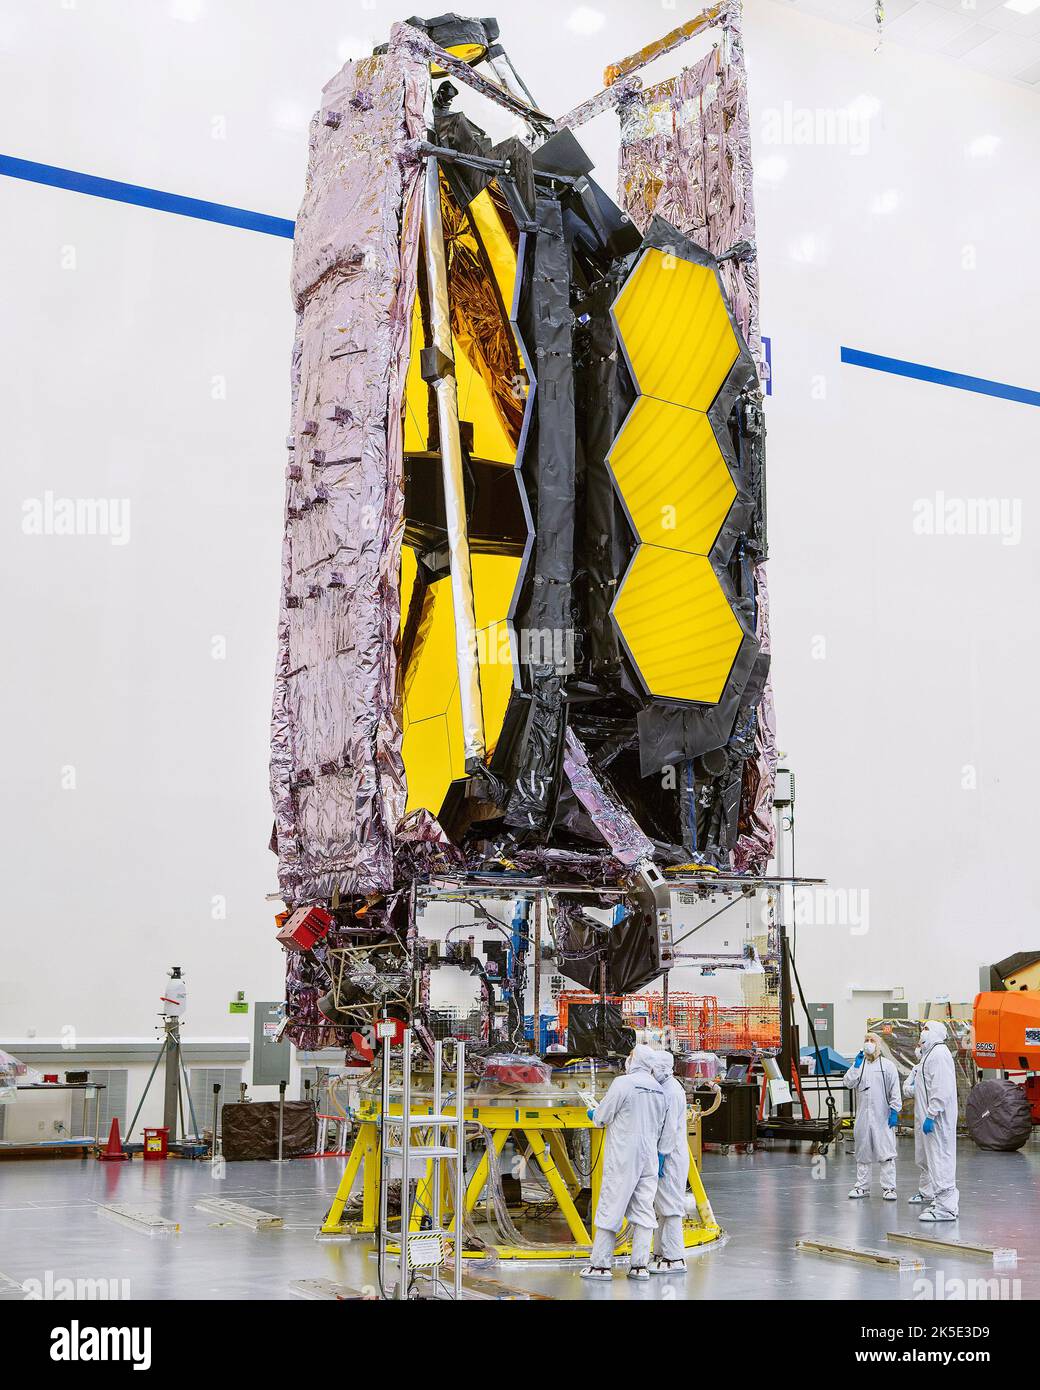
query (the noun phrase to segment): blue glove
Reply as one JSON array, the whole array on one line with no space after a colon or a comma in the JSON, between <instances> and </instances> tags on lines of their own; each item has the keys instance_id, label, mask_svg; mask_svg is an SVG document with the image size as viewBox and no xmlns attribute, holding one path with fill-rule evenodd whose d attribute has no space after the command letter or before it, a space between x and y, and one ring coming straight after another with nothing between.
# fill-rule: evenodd
<instances>
[{"instance_id":1,"label":"blue glove","mask_svg":"<svg viewBox=\"0 0 1040 1390\"><path fill-rule=\"evenodd\" d=\"M595 1110L592 1108L587 1108L587 1115L590 1120L594 1120L595 1114Z\"/></svg>"},{"instance_id":2,"label":"blue glove","mask_svg":"<svg viewBox=\"0 0 1040 1390\"><path fill-rule=\"evenodd\" d=\"M854 1062L854 1066L858 1067L862 1066L864 1059L864 1052L861 1050L857 1055Z\"/></svg>"},{"instance_id":3,"label":"blue glove","mask_svg":"<svg viewBox=\"0 0 1040 1390\"><path fill-rule=\"evenodd\" d=\"M923 1133L928 1134L932 1133L934 1129L934 1120L931 1116L925 1118L922 1127Z\"/></svg>"},{"instance_id":4,"label":"blue glove","mask_svg":"<svg viewBox=\"0 0 1040 1390\"><path fill-rule=\"evenodd\" d=\"M658 1174L659 1178L663 1177L666 1160L666 1155L658 1153L658 1159L659 1163L658 1170Z\"/></svg>"},{"instance_id":5,"label":"blue glove","mask_svg":"<svg viewBox=\"0 0 1040 1390\"><path fill-rule=\"evenodd\" d=\"M893 1128L897 1127L899 1118L899 1112L895 1109L891 1109L888 1118L888 1123L889 1127Z\"/></svg>"}]
</instances>

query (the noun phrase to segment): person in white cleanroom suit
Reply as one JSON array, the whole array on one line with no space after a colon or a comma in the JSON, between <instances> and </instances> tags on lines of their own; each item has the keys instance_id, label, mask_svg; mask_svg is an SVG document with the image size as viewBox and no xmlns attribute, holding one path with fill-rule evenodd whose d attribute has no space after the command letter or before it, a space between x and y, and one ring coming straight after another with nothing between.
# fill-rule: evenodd
<instances>
[{"instance_id":1,"label":"person in white cleanroom suit","mask_svg":"<svg viewBox=\"0 0 1040 1390\"><path fill-rule=\"evenodd\" d=\"M683 1220L689 1167L689 1152L686 1121L687 1097L683 1085L674 1074L674 1057L671 1052L662 1050L655 1053L654 1074L664 1094L666 1106L665 1132L668 1137L668 1153L659 1150L659 1174L655 1204L657 1224L654 1240L654 1257L649 1265L651 1274L680 1274L686 1272Z\"/></svg>"},{"instance_id":2,"label":"person in white cleanroom suit","mask_svg":"<svg viewBox=\"0 0 1040 1390\"><path fill-rule=\"evenodd\" d=\"M921 1136L932 1200L918 1218L923 1221L951 1221L957 1219L959 1212L959 1194L956 1184L956 1152L958 1105L955 1063L946 1043L947 1033L945 1026L937 1021L928 1021L923 1028L921 1038L921 1057L915 1081L915 1104L924 1104Z\"/></svg>"},{"instance_id":3,"label":"person in white cleanroom suit","mask_svg":"<svg viewBox=\"0 0 1040 1390\"><path fill-rule=\"evenodd\" d=\"M919 1169L918 1189L908 1200L910 1204L931 1206L934 1198L934 1193L928 1173L922 1124L925 1117L925 1104L922 1093L917 1087L922 1049L919 1042L915 1050L916 1063L911 1069L902 1085L905 1098L914 1100L915 1161Z\"/></svg>"},{"instance_id":4,"label":"person in white cleanroom suit","mask_svg":"<svg viewBox=\"0 0 1040 1390\"><path fill-rule=\"evenodd\" d=\"M632 1251L629 1278L648 1279L651 1241L656 1222L654 1203L658 1181L659 1155L670 1142L670 1133L666 1133L666 1107L664 1094L653 1073L655 1054L650 1047L637 1043L626 1062L626 1073L614 1079L598 1106L588 1112L596 1127L606 1127L602 1158L602 1182L595 1214L595 1235L589 1264L580 1273L586 1279L611 1279L617 1234L626 1218L632 1230Z\"/></svg>"},{"instance_id":5,"label":"person in white cleanroom suit","mask_svg":"<svg viewBox=\"0 0 1040 1390\"><path fill-rule=\"evenodd\" d=\"M867 1033L863 1048L843 1078L845 1086L857 1092L857 1110L854 1129L854 1151L857 1165L856 1182L849 1194L849 1198L863 1198L869 1196L873 1162L879 1163L883 1198L887 1200L896 1200L896 1146L895 1133L901 1100L898 1072L891 1061L881 1056L881 1043L876 1034Z\"/></svg>"}]
</instances>

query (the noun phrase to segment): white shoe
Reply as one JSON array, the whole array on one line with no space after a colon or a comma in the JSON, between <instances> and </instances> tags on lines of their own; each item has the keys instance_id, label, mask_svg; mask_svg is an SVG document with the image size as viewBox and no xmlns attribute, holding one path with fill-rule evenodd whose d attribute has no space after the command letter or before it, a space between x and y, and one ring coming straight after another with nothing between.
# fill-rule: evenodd
<instances>
[{"instance_id":1,"label":"white shoe","mask_svg":"<svg viewBox=\"0 0 1040 1390\"><path fill-rule=\"evenodd\" d=\"M680 1275L688 1273L685 1259L675 1260L667 1260L660 1258L654 1258L649 1267L650 1275Z\"/></svg>"},{"instance_id":2,"label":"white shoe","mask_svg":"<svg viewBox=\"0 0 1040 1390\"><path fill-rule=\"evenodd\" d=\"M908 1204L924 1204L932 1200L927 1198L919 1191L908 1199Z\"/></svg>"},{"instance_id":3,"label":"white shoe","mask_svg":"<svg viewBox=\"0 0 1040 1390\"><path fill-rule=\"evenodd\" d=\"M934 1207L930 1207L921 1213L918 1219L923 1222L938 1222L955 1221L958 1219L956 1216L937 1211Z\"/></svg>"},{"instance_id":4,"label":"white shoe","mask_svg":"<svg viewBox=\"0 0 1040 1390\"><path fill-rule=\"evenodd\" d=\"M627 1278L640 1281L647 1281L650 1277L650 1272L647 1266L634 1266L629 1269Z\"/></svg>"},{"instance_id":5,"label":"white shoe","mask_svg":"<svg viewBox=\"0 0 1040 1390\"><path fill-rule=\"evenodd\" d=\"M869 1191L854 1187L848 1194L849 1199L860 1199L869 1197Z\"/></svg>"},{"instance_id":6,"label":"white shoe","mask_svg":"<svg viewBox=\"0 0 1040 1390\"><path fill-rule=\"evenodd\" d=\"M893 1189L882 1192L883 1200L888 1201L897 1201L897 1192Z\"/></svg>"},{"instance_id":7,"label":"white shoe","mask_svg":"<svg viewBox=\"0 0 1040 1390\"><path fill-rule=\"evenodd\" d=\"M613 1279L613 1270L600 1267L595 1267L590 1265L581 1269L580 1275L583 1279L596 1280L604 1280L609 1281Z\"/></svg>"}]
</instances>

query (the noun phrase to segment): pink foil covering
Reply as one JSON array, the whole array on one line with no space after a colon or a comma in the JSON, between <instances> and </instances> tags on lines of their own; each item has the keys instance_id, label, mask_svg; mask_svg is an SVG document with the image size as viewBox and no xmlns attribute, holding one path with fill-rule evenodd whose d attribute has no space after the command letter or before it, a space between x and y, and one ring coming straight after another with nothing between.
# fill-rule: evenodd
<instances>
[{"instance_id":1,"label":"pink foil covering","mask_svg":"<svg viewBox=\"0 0 1040 1390\"><path fill-rule=\"evenodd\" d=\"M292 361L292 408L276 674L272 720L271 780L280 884L287 907L342 895L389 891L393 883L394 836L407 800L396 699L400 553L403 531L402 406L416 278L421 214L421 166L412 143L425 135L426 66L402 54L349 62L324 88L322 106L312 122L306 193L297 220L291 283L298 321Z\"/></svg>"},{"instance_id":2,"label":"pink foil covering","mask_svg":"<svg viewBox=\"0 0 1040 1390\"><path fill-rule=\"evenodd\" d=\"M742 240L756 245L749 115L739 3L734 3L720 16L720 43L678 76L642 90L627 90L620 103L619 203L642 231L656 213L718 257ZM763 873L775 848L772 802L776 763L775 716L771 683L767 682L758 710L755 757L745 764L741 798L740 833L734 855L735 870ZM757 254L723 262L719 270L734 314L763 377L763 363L759 325L759 287ZM764 653L770 650L768 602L764 565L758 564L755 575L758 633Z\"/></svg>"},{"instance_id":3,"label":"pink foil covering","mask_svg":"<svg viewBox=\"0 0 1040 1390\"><path fill-rule=\"evenodd\" d=\"M746 88L742 62L723 62L723 47L716 47L677 77L633 93L620 104L621 138L619 169L619 202L641 231L656 213L717 256L744 239L753 242L755 237ZM725 261L719 269L731 308L761 369L758 319L758 261L753 257L743 261ZM739 41L731 35L726 45L732 54L740 54Z\"/></svg>"},{"instance_id":4,"label":"pink foil covering","mask_svg":"<svg viewBox=\"0 0 1040 1390\"><path fill-rule=\"evenodd\" d=\"M569 726L566 731L563 764L566 775L577 798L588 813L619 863L627 867L632 867L644 860L653 858L654 846L613 792L603 783L590 766L586 749Z\"/></svg>"},{"instance_id":5,"label":"pink foil covering","mask_svg":"<svg viewBox=\"0 0 1040 1390\"><path fill-rule=\"evenodd\" d=\"M740 831L733 853L733 867L737 872L764 873L775 848L775 826L772 807L777 761L776 725L771 674L766 680L758 707L754 758L745 762L739 816ZM759 638L761 652L770 654L769 597L764 564L758 564L755 573L757 612L756 634Z\"/></svg>"}]
</instances>

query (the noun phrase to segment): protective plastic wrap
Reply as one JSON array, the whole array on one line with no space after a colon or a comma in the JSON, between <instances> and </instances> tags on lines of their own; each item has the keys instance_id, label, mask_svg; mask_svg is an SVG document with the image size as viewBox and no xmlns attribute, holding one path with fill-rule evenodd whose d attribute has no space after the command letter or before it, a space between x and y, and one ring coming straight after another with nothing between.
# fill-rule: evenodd
<instances>
[{"instance_id":1,"label":"protective plastic wrap","mask_svg":"<svg viewBox=\"0 0 1040 1390\"><path fill-rule=\"evenodd\" d=\"M39 1084L42 1080L42 1074L32 1069L12 1055L0 1049L0 1104L15 1100L18 1084Z\"/></svg>"},{"instance_id":2,"label":"protective plastic wrap","mask_svg":"<svg viewBox=\"0 0 1040 1390\"><path fill-rule=\"evenodd\" d=\"M778 756L774 702L771 677L767 674L757 709L754 756L745 763L740 808L740 832L733 852L733 867L738 872L763 872L774 852L776 828L772 812L773 793ZM755 585L757 604L756 629L760 644L760 655L771 655L768 590L764 563L755 570Z\"/></svg>"},{"instance_id":3,"label":"protective plastic wrap","mask_svg":"<svg viewBox=\"0 0 1040 1390\"><path fill-rule=\"evenodd\" d=\"M653 858L654 845L639 828L633 816L595 774L590 766L585 748L569 727L565 733L564 756L564 769L576 797L589 814L617 860L626 867L631 867L643 860Z\"/></svg>"},{"instance_id":4,"label":"protective plastic wrap","mask_svg":"<svg viewBox=\"0 0 1040 1390\"><path fill-rule=\"evenodd\" d=\"M243 1103L226 1104L221 1110L222 1152L226 1161L272 1160L278 1157L279 1106L277 1102ZM286 1101L283 1111L282 1155L288 1158L314 1153L317 1142L317 1121L313 1101L292 1102Z\"/></svg>"},{"instance_id":5,"label":"protective plastic wrap","mask_svg":"<svg viewBox=\"0 0 1040 1390\"><path fill-rule=\"evenodd\" d=\"M968 1095L965 1112L965 1121L970 1134L979 1147L990 1151L1013 1152L1023 1147L1031 1136L1033 1127L1030 1101L1022 1086L1003 1079L987 1078L979 1082Z\"/></svg>"},{"instance_id":6,"label":"protective plastic wrap","mask_svg":"<svg viewBox=\"0 0 1040 1390\"><path fill-rule=\"evenodd\" d=\"M882 1043L882 1053L894 1063L902 1081L917 1061L916 1049L920 1038L922 1020L884 1019L867 1019L866 1029L877 1033ZM971 1050L972 1025L970 1021L943 1016L939 1021L947 1028L947 1045L954 1059L957 1084L959 1114L963 1116L968 1095L975 1083L975 1068ZM906 1113L910 1114L910 1102L903 1106Z\"/></svg>"},{"instance_id":7,"label":"protective plastic wrap","mask_svg":"<svg viewBox=\"0 0 1040 1390\"><path fill-rule=\"evenodd\" d=\"M576 1056L626 1055L635 1044L636 1032L625 1024L620 1007L615 1004L596 1001L588 1004L572 1004L569 1011L567 1034L567 1051Z\"/></svg>"},{"instance_id":8,"label":"protective plastic wrap","mask_svg":"<svg viewBox=\"0 0 1040 1390\"><path fill-rule=\"evenodd\" d=\"M552 1086L552 1067L531 1054L513 1054L497 1053L484 1057L482 1064L480 1086L485 1089L492 1085L507 1091L523 1090L546 1091Z\"/></svg>"},{"instance_id":9,"label":"protective plastic wrap","mask_svg":"<svg viewBox=\"0 0 1040 1390\"><path fill-rule=\"evenodd\" d=\"M535 525L535 537L522 572L513 624L519 633L565 634L572 629L571 599L575 510L575 443L573 343L573 313L570 303L571 254L563 232L562 209L556 200L542 196L535 201L537 230L530 274L521 290L518 325L537 362L535 391L536 415L523 451L521 471ZM525 833L543 834L549 827L560 776L566 708L564 684L569 661L564 650L530 664L524 672L525 691L531 696L523 750L513 782L506 824Z\"/></svg>"},{"instance_id":10,"label":"protective plastic wrap","mask_svg":"<svg viewBox=\"0 0 1040 1390\"><path fill-rule=\"evenodd\" d=\"M424 136L425 68L405 56L389 55L348 63L324 89L322 107L312 123L307 185L296 228L291 286L298 315L293 358L293 416L289 453L277 667L273 707L271 778L280 884L287 906L393 887L393 836L406 802L400 727L395 709L400 557L403 522L401 411L416 282L421 203L421 165L412 142Z\"/></svg>"}]
</instances>

